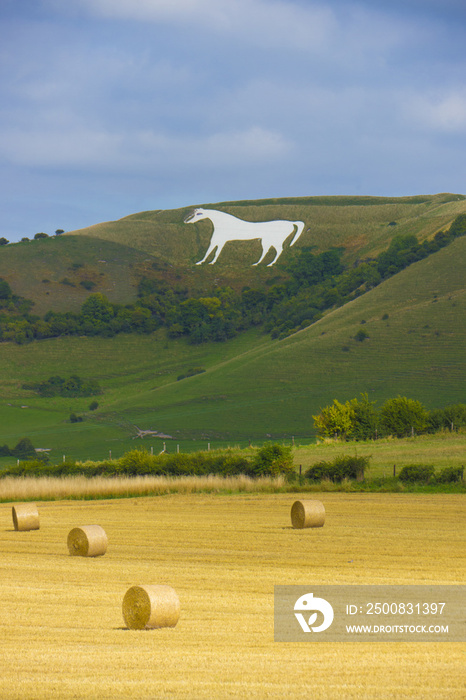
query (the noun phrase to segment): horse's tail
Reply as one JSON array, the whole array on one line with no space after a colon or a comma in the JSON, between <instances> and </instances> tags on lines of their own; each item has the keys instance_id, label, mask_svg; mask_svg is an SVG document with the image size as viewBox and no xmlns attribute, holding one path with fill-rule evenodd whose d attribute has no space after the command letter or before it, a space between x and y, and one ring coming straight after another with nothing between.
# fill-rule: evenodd
<instances>
[{"instance_id":1,"label":"horse's tail","mask_svg":"<svg viewBox=\"0 0 466 700\"><path fill-rule=\"evenodd\" d=\"M297 229L293 238L290 243L290 246L294 244L300 236L302 233L305 225L304 222L300 221L293 221L295 222L291 222L296 226Z\"/></svg>"}]
</instances>

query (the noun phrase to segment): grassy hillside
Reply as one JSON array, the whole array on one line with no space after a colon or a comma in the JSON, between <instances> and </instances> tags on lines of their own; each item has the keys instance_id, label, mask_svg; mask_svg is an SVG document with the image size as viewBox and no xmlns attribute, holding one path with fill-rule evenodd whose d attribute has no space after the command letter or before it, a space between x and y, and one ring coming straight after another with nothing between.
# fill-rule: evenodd
<instances>
[{"instance_id":1,"label":"grassy hillside","mask_svg":"<svg viewBox=\"0 0 466 700\"><path fill-rule=\"evenodd\" d=\"M183 221L193 207L180 209L137 213L114 222L107 222L57 236L0 247L0 276L9 283L14 293L34 301L33 314L42 315L49 310L59 311L78 310L90 292L102 292L114 303L131 303L135 300L138 281L147 274L161 278L169 284L187 287L195 293L227 285L239 292L244 286L263 287L287 277L280 263L286 261L286 253L274 267L267 268L268 257L260 267L251 267L261 254L258 241L245 241L227 244L216 265L193 265L205 254L213 228L209 220L186 226ZM315 197L208 204L204 206L223 210L249 221L264 221L278 218L305 221L305 229L295 246L312 246L315 252L321 252L334 246L343 248L345 262L352 263L358 259L372 257L386 249L396 234L415 234L420 241L430 238L438 231L448 227L458 214L466 212L466 196L453 194L399 198L355 197Z\"/></svg>"},{"instance_id":2,"label":"grassy hillside","mask_svg":"<svg viewBox=\"0 0 466 700\"><path fill-rule=\"evenodd\" d=\"M241 335L226 343L191 346L182 341L165 341L163 333L150 336L123 335L112 338L66 338L36 342L28 346L0 345L0 387L2 398L0 409L0 442L14 446L19 438L28 435L36 447L52 448L52 458L58 462L62 454L79 458L115 456L139 444L161 450L163 439L134 440L134 425L174 436L166 442L169 450L206 446L208 441L236 442L295 436L300 439L312 437L312 415L334 398L344 401L367 391L371 399L380 402L398 393L422 400L429 409L464 400L466 347L464 266L466 239L461 237L445 248L399 273L363 296L325 316L320 322L282 341L273 341L256 331ZM91 399L40 398L21 388L22 382L44 380L53 374L65 376L73 374L98 380L104 390L97 412L86 411ZM193 367L204 367L206 372L177 382L177 377ZM353 339L359 328L364 328L370 337L361 343ZM85 415L83 423L69 424L71 411Z\"/></svg>"},{"instance_id":3,"label":"grassy hillside","mask_svg":"<svg viewBox=\"0 0 466 700\"><path fill-rule=\"evenodd\" d=\"M309 435L312 431L312 414L336 397L345 400L366 391L372 399L382 401L390 396L407 393L433 407L464 400L466 347L464 267L466 239L459 239L449 247L405 270L365 295L327 315L321 321L285 340L256 348L214 367L206 373L140 396L135 407L142 419L150 418L169 432L181 427L197 434L219 433L233 439L285 435ZM362 343L352 339L363 322L369 338Z\"/></svg>"},{"instance_id":4,"label":"grassy hillside","mask_svg":"<svg viewBox=\"0 0 466 700\"><path fill-rule=\"evenodd\" d=\"M423 240L451 222L458 214L466 211L466 196L453 194L438 195L398 198L358 197L308 197L288 199L246 201L199 205L224 211L250 221L265 221L275 219L303 220L306 227L298 242L299 246L315 246L319 252L335 245L346 248L348 259L375 255L387 246L394 235L413 233ZM193 206L177 210L144 212L126 217L118 221L104 223L70 233L120 242L177 264L190 265L200 259L207 248L211 232L211 223L207 221L187 226L183 222ZM259 257L257 244L245 242L226 249L219 267L236 267L239 261L251 264Z\"/></svg>"},{"instance_id":5,"label":"grassy hillside","mask_svg":"<svg viewBox=\"0 0 466 700\"><path fill-rule=\"evenodd\" d=\"M90 292L102 292L114 303L127 303L136 299L136 286L140 267L156 260L146 253L113 241L62 235L5 246L0 249L0 277L8 282L14 293L35 302L32 313L42 315L49 310L78 310ZM85 289L87 284L91 282L91 289Z\"/></svg>"}]
</instances>

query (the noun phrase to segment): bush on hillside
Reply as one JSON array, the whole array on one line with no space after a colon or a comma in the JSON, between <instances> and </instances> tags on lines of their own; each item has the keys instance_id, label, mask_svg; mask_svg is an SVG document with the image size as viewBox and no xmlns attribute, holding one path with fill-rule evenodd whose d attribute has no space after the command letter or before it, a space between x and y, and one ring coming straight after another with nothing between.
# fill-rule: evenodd
<instances>
[{"instance_id":1,"label":"bush on hillside","mask_svg":"<svg viewBox=\"0 0 466 700\"><path fill-rule=\"evenodd\" d=\"M10 285L2 278L0 278L0 299L5 300L11 299L13 295Z\"/></svg>"},{"instance_id":2,"label":"bush on hillside","mask_svg":"<svg viewBox=\"0 0 466 700\"><path fill-rule=\"evenodd\" d=\"M26 459L32 457L36 457L35 449L30 439L26 437L21 439L20 439L16 446L12 449L12 455L19 459Z\"/></svg>"},{"instance_id":3,"label":"bush on hillside","mask_svg":"<svg viewBox=\"0 0 466 700\"><path fill-rule=\"evenodd\" d=\"M291 452L291 448L279 444L267 443L256 453L251 465L251 471L254 476L277 476L281 474L291 476L294 472L294 467Z\"/></svg>"},{"instance_id":4,"label":"bush on hillside","mask_svg":"<svg viewBox=\"0 0 466 700\"><path fill-rule=\"evenodd\" d=\"M105 475L124 475L128 476L141 475L186 476L217 474L225 476L230 475L245 474L252 475L251 464L245 457L230 450L221 451L151 455L146 450L136 449L128 452L119 459L106 464Z\"/></svg>"},{"instance_id":5,"label":"bush on hillside","mask_svg":"<svg viewBox=\"0 0 466 700\"><path fill-rule=\"evenodd\" d=\"M361 399L353 399L349 402L353 410L353 426L351 436L353 440L363 440L374 439L380 431L379 428L379 415L375 408L375 402L369 401L368 393L361 393Z\"/></svg>"},{"instance_id":6,"label":"bush on hillside","mask_svg":"<svg viewBox=\"0 0 466 700\"><path fill-rule=\"evenodd\" d=\"M83 421L83 419L82 417L77 415L76 413L72 412L69 417L70 422L73 423L78 423Z\"/></svg>"},{"instance_id":7,"label":"bush on hillside","mask_svg":"<svg viewBox=\"0 0 466 700\"><path fill-rule=\"evenodd\" d=\"M448 234L453 237L458 237L462 236L466 234L466 214L460 214L454 221L449 229Z\"/></svg>"},{"instance_id":8,"label":"bush on hillside","mask_svg":"<svg viewBox=\"0 0 466 700\"><path fill-rule=\"evenodd\" d=\"M463 471L463 467L447 467L438 472L440 473L436 475L435 479L437 483L456 483L462 481L464 473Z\"/></svg>"},{"instance_id":9,"label":"bush on hillside","mask_svg":"<svg viewBox=\"0 0 466 700\"><path fill-rule=\"evenodd\" d=\"M359 342L363 342L365 339L369 338L369 334L363 329L359 329L353 338Z\"/></svg>"},{"instance_id":10,"label":"bush on hillside","mask_svg":"<svg viewBox=\"0 0 466 700\"><path fill-rule=\"evenodd\" d=\"M27 383L22 385L23 389L36 391L42 397L49 397L60 396L69 398L93 396L99 395L103 393L101 388L96 380L85 380L77 375L73 375L66 379L57 375L38 383Z\"/></svg>"},{"instance_id":11,"label":"bush on hillside","mask_svg":"<svg viewBox=\"0 0 466 700\"><path fill-rule=\"evenodd\" d=\"M332 404L323 408L318 416L313 416L315 427L319 436L324 437L331 437L340 438L344 440L353 433L355 413L354 409L350 402L342 404L335 398Z\"/></svg>"},{"instance_id":12,"label":"bush on hillside","mask_svg":"<svg viewBox=\"0 0 466 700\"><path fill-rule=\"evenodd\" d=\"M428 432L433 433L443 430L448 430L453 431L466 426L466 404L454 404L441 409L435 409L430 412L428 418Z\"/></svg>"},{"instance_id":13,"label":"bush on hillside","mask_svg":"<svg viewBox=\"0 0 466 700\"><path fill-rule=\"evenodd\" d=\"M399 474L399 480L408 483L427 483L433 479L435 472L434 466L419 464L410 464L412 465L407 465L402 468Z\"/></svg>"},{"instance_id":14,"label":"bush on hillside","mask_svg":"<svg viewBox=\"0 0 466 700\"><path fill-rule=\"evenodd\" d=\"M369 467L369 457L347 456L338 456L332 461L322 461L309 468L305 473L305 477L312 481L320 481L324 479L330 479L331 481L339 483L344 479L356 479L361 480L364 476L364 471Z\"/></svg>"},{"instance_id":15,"label":"bush on hillside","mask_svg":"<svg viewBox=\"0 0 466 700\"><path fill-rule=\"evenodd\" d=\"M428 424L428 413L420 401L399 396L387 400L382 407L380 412L381 418L381 423L387 434L400 438L415 434L420 434L426 431Z\"/></svg>"},{"instance_id":16,"label":"bush on hillside","mask_svg":"<svg viewBox=\"0 0 466 700\"><path fill-rule=\"evenodd\" d=\"M34 461L11 466L2 471L2 476L57 476L82 474L87 477L100 476L110 477L117 476L142 476L147 475L158 476L204 476L212 474L224 476L232 476L243 474L253 477L265 475L275 476L281 474L291 476L294 472L290 448L267 443L252 459L234 450L217 450L205 452L152 455L146 449L135 449L128 452L119 459L81 464L73 462L63 463L54 466L44 465L36 455Z\"/></svg>"}]
</instances>

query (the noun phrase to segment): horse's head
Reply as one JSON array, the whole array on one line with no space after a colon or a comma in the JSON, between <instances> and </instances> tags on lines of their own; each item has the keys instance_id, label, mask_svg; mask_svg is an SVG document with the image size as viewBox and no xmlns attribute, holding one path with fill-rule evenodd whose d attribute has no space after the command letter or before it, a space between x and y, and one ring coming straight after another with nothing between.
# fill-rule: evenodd
<instances>
[{"instance_id":1,"label":"horse's head","mask_svg":"<svg viewBox=\"0 0 466 700\"><path fill-rule=\"evenodd\" d=\"M189 215L185 218L184 223L194 223L201 220L209 217L209 213L208 211L201 208L197 208Z\"/></svg>"}]
</instances>

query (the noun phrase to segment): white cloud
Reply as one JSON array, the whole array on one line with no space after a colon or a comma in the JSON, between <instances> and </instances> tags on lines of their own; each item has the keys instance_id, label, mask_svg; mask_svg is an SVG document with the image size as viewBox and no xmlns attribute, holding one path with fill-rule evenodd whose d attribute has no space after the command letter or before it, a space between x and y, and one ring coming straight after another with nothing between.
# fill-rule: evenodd
<instances>
[{"instance_id":1,"label":"white cloud","mask_svg":"<svg viewBox=\"0 0 466 700\"><path fill-rule=\"evenodd\" d=\"M334 11L322 3L311 3L306 6L283 0L74 0L76 8L80 7L93 15L109 19L127 19L142 22L164 22L191 28L193 36L204 36L206 32L214 32L232 36L258 46L279 47L291 49L313 49L324 44L334 32L337 25Z\"/></svg>"},{"instance_id":2,"label":"white cloud","mask_svg":"<svg viewBox=\"0 0 466 700\"><path fill-rule=\"evenodd\" d=\"M22 131L12 130L3 132L0 138L0 155L15 165L27 165L33 167L64 167L73 168L86 166L90 167L105 163L107 167L113 162L121 144L121 137L113 135L107 132L82 129L59 131Z\"/></svg>"},{"instance_id":3,"label":"white cloud","mask_svg":"<svg viewBox=\"0 0 466 700\"><path fill-rule=\"evenodd\" d=\"M227 133L214 133L205 140L195 144L194 153L195 157L199 156L201 160L206 160L218 165L224 164L231 165L247 165L257 163L276 162L289 154L294 149L291 141L283 137L279 132L255 126L253 126L242 131L239 130Z\"/></svg>"},{"instance_id":4,"label":"white cloud","mask_svg":"<svg viewBox=\"0 0 466 700\"><path fill-rule=\"evenodd\" d=\"M220 132L204 136L178 136L156 131L113 132L75 127L66 131L27 131L11 130L3 133L0 138L0 156L14 164L42 168L65 167L69 169L87 169L91 171L107 171L117 168L122 172L158 171L162 169L187 168L223 167L227 170L240 164L247 166L281 161L292 149L292 144L276 132L258 127L252 127L242 131Z\"/></svg>"},{"instance_id":5,"label":"white cloud","mask_svg":"<svg viewBox=\"0 0 466 700\"><path fill-rule=\"evenodd\" d=\"M193 44L205 42L207 36L221 37L229 48L236 47L238 55L246 49L253 47L264 50L282 51L285 61L298 52L318 57L323 63L321 68L325 69L325 64L338 66L345 71L354 67L372 69L385 63L387 55L403 46L412 48L419 41L426 42L426 30L422 18L407 20L356 2L341 6L319 0L311 0L305 3L288 0L70 0L71 7L102 19L127 20L143 23L166 24L183 29L185 41L191 41L187 35L190 31ZM70 5L53 0L48 1L57 3L57 10L68 12Z\"/></svg>"},{"instance_id":6,"label":"white cloud","mask_svg":"<svg viewBox=\"0 0 466 700\"><path fill-rule=\"evenodd\" d=\"M406 107L406 113L409 119L418 125L431 130L443 132L457 133L466 132L466 88L460 88L462 89L452 90L447 93L432 95L433 94L415 96L409 101Z\"/></svg>"}]
</instances>

